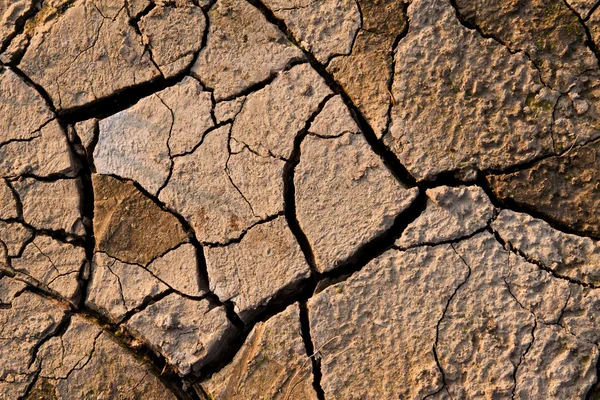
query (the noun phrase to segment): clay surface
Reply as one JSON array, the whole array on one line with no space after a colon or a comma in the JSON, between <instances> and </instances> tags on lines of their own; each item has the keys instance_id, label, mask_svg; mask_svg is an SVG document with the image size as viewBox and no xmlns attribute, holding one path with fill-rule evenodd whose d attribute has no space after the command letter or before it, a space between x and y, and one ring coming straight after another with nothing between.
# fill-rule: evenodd
<instances>
[{"instance_id":1,"label":"clay surface","mask_svg":"<svg viewBox=\"0 0 600 400\"><path fill-rule=\"evenodd\" d=\"M302 399L507 399L592 400L600 397L600 2L591 0L0 0L0 400L143 399L157 400Z\"/></svg>"}]
</instances>

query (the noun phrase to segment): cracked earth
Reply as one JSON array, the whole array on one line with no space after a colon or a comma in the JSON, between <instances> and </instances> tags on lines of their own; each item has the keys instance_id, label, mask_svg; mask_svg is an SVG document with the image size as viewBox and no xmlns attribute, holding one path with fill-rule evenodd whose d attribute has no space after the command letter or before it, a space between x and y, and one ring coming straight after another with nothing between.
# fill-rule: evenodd
<instances>
[{"instance_id":1,"label":"cracked earth","mask_svg":"<svg viewBox=\"0 0 600 400\"><path fill-rule=\"evenodd\" d=\"M600 1L585 0L0 0L0 399L560 399L600 399Z\"/></svg>"}]
</instances>

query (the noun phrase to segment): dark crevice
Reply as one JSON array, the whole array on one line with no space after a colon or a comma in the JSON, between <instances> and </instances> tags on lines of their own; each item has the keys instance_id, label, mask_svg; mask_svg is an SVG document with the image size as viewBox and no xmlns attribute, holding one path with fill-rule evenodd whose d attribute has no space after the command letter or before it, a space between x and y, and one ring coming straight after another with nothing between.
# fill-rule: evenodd
<instances>
[{"instance_id":1,"label":"dark crevice","mask_svg":"<svg viewBox=\"0 0 600 400\"><path fill-rule=\"evenodd\" d=\"M591 8L585 17L583 17L583 21L586 22L587 22L594 13L598 8L600 5L600 1L597 1Z\"/></svg>"},{"instance_id":2,"label":"dark crevice","mask_svg":"<svg viewBox=\"0 0 600 400\"><path fill-rule=\"evenodd\" d=\"M203 245L210 248L226 247L232 244L241 243L243 239L248 233L251 230L255 227L265 224L285 215L283 212L278 212L278 213L268 216L252 224L245 229L235 238L231 238L224 242L203 242Z\"/></svg>"},{"instance_id":3,"label":"dark crevice","mask_svg":"<svg viewBox=\"0 0 600 400\"><path fill-rule=\"evenodd\" d=\"M395 100L393 94L393 84L395 75L396 67L396 60L395 56L397 48L402 39L404 39L408 34L410 26L410 22L408 16L408 11L409 3L403 3L403 12L405 21L405 25L403 30L396 36L392 45L391 56L391 73L389 77L386 85L388 93L390 97L390 101L388 106L386 127L382 134L382 139L389 133L389 129L391 125L392 119L392 109L395 104Z\"/></svg>"},{"instance_id":4,"label":"dark crevice","mask_svg":"<svg viewBox=\"0 0 600 400\"><path fill-rule=\"evenodd\" d=\"M76 151L77 148L84 148L78 135L74 135L69 142L71 149L70 153L74 160L74 169L79 169L80 189L80 207L83 225L85 230L85 236L80 244L84 247L86 256L88 263L82 265L78 276L80 300L78 306L79 308L83 307L87 293L88 288L90 268L93 257L95 245L95 238L93 230L94 206L94 192L92 182L92 166L86 153ZM64 132L68 132L68 127L61 121L59 121Z\"/></svg>"},{"instance_id":5,"label":"dark crevice","mask_svg":"<svg viewBox=\"0 0 600 400\"><path fill-rule=\"evenodd\" d=\"M5 39L0 45L0 54L4 53L9 47L14 38L23 32L26 24L28 20L34 17L40 11L41 7L40 0L30 1L30 7L23 14L23 15L16 20L14 25L14 29Z\"/></svg>"},{"instance_id":6,"label":"dark crevice","mask_svg":"<svg viewBox=\"0 0 600 400\"><path fill-rule=\"evenodd\" d=\"M124 325L135 315L143 311L150 306L162 300L166 297L176 292L172 289L168 288L168 289L158 294L153 296L149 296L144 299L141 304L130 310L126 312L120 320L120 324ZM120 280L116 274L113 274L116 276L120 284Z\"/></svg>"},{"instance_id":7,"label":"dark crevice","mask_svg":"<svg viewBox=\"0 0 600 400\"><path fill-rule=\"evenodd\" d=\"M314 254L307 237L301 228L297 217L295 195L295 186L294 179L296 166L299 164L301 155L301 145L309 130L312 123L324 108L326 104L333 95L329 95L324 98L319 105L316 110L306 121L303 129L298 132L294 140L293 149L289 157L289 161L285 163L283 170L284 213L289 227L296 239L312 272L318 278L319 272L315 262Z\"/></svg>"},{"instance_id":8,"label":"dark crevice","mask_svg":"<svg viewBox=\"0 0 600 400\"><path fill-rule=\"evenodd\" d=\"M537 323L538 323L536 318L534 318L534 325L531 331L531 335L532 339L528 345L525 350L521 355L518 363L515 367L512 375L513 381L513 386L511 395L511 399L515 399L516 392L517 386L517 376L518 370L534 343L535 339L535 331L537 327ZM516 297L512 297L516 300ZM511 294L512 295L512 291Z\"/></svg>"},{"instance_id":9,"label":"dark crevice","mask_svg":"<svg viewBox=\"0 0 600 400\"><path fill-rule=\"evenodd\" d=\"M219 371L231 362L243 345L251 331L257 323L266 321L275 315L283 311L292 304L306 302L314 293L317 281L312 276L302 281L295 283L295 289L289 293L285 293L279 298L275 297L265 306L252 315L252 317L244 323L238 318L238 322L231 321L240 330L230 343L226 351L216 360L207 364L196 373L193 383L197 383L206 378ZM225 300L226 310L233 307L233 303ZM220 301L214 294L215 301Z\"/></svg>"},{"instance_id":10,"label":"dark crevice","mask_svg":"<svg viewBox=\"0 0 600 400\"><path fill-rule=\"evenodd\" d=\"M57 111L49 95L43 87L39 85L34 82L24 73L16 66L7 67L22 79L26 84L34 89L45 101L48 106L52 112Z\"/></svg>"},{"instance_id":11,"label":"dark crevice","mask_svg":"<svg viewBox=\"0 0 600 400\"><path fill-rule=\"evenodd\" d=\"M412 187L416 186L416 180L402 164L394 153L378 139L373 129L369 124L364 116L353 102L350 97L328 71L325 66L318 61L313 54L307 51L301 46L283 20L277 18L271 10L263 3L259 0L248 0L250 4L256 7L265 17L269 22L277 26L288 38L293 44L303 51L313 69L319 73L329 87L335 94L339 94L348 108L372 149L382 160L387 167L397 179L408 187Z\"/></svg>"},{"instance_id":12,"label":"dark crevice","mask_svg":"<svg viewBox=\"0 0 600 400\"><path fill-rule=\"evenodd\" d=\"M188 76L200 53L205 48L207 39L210 21L207 19L204 33L202 39L202 43L198 51L194 53L192 60L186 68L178 74L172 77L164 78L160 69L156 69L161 75L149 81L127 87L113 93L108 96L80 106L58 111L57 115L64 123L71 124L93 118L102 119L115 114L128 108L134 105L142 99L179 83L187 76ZM131 19L134 29L136 29L137 23L136 21L144 15L152 10L153 6L150 6L137 17L137 19ZM46 97L49 101L49 96L44 91Z\"/></svg>"},{"instance_id":13,"label":"dark crevice","mask_svg":"<svg viewBox=\"0 0 600 400\"><path fill-rule=\"evenodd\" d=\"M321 370L321 358L319 353L315 350L311 335L310 328L309 313L307 304L304 302L299 304L300 312L299 319L300 317L301 334L306 350L306 354L310 359L312 364L313 384L313 388L316 393L318 400L325 400L325 393L321 386L322 373Z\"/></svg>"},{"instance_id":14,"label":"dark crevice","mask_svg":"<svg viewBox=\"0 0 600 400\"><path fill-rule=\"evenodd\" d=\"M600 52L593 40L591 33L585 21L579 13L575 11L571 5L569 4L567 0L563 0L565 5L577 18L584 31L586 38L584 42L588 48L595 56L597 65L600 66Z\"/></svg>"}]
</instances>

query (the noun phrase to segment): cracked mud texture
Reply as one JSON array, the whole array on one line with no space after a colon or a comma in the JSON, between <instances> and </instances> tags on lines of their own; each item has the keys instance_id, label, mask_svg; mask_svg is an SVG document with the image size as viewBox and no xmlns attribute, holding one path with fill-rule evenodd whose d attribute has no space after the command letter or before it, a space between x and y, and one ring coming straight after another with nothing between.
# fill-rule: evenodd
<instances>
[{"instance_id":1,"label":"cracked mud texture","mask_svg":"<svg viewBox=\"0 0 600 400\"><path fill-rule=\"evenodd\" d=\"M75 399L282 399L594 399L600 397L600 158L600 2L593 0L408 0L17 0L0 2L0 400Z\"/></svg>"}]
</instances>

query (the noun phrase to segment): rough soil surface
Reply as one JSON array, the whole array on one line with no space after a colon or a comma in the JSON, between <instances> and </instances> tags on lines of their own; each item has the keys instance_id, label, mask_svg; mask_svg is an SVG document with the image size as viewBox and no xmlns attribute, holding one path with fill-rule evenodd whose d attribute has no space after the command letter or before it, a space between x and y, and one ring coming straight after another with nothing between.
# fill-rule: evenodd
<instances>
[{"instance_id":1,"label":"rough soil surface","mask_svg":"<svg viewBox=\"0 0 600 400\"><path fill-rule=\"evenodd\" d=\"M34 0L0 0L0 400L143 399L155 400L328 399L600 399L600 3L594 0Z\"/></svg>"}]
</instances>

